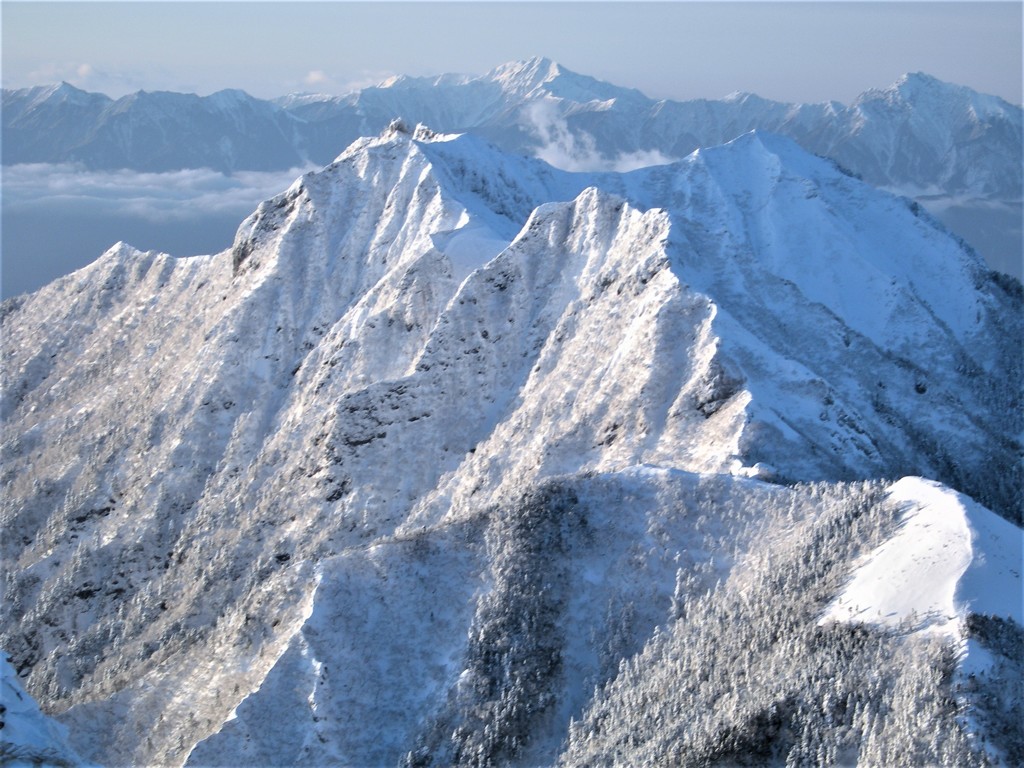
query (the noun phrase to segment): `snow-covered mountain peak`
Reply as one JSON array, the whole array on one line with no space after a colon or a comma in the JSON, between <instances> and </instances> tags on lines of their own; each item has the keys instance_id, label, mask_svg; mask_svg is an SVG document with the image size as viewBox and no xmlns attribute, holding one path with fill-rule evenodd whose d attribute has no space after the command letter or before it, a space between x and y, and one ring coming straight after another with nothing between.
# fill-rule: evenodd
<instances>
[{"instance_id":1,"label":"snow-covered mountain peak","mask_svg":"<svg viewBox=\"0 0 1024 768\"><path fill-rule=\"evenodd\" d=\"M570 70L558 63L544 57L538 57L524 61L510 62L500 66L480 79L497 83L508 98L519 100L531 100L548 97L554 97L570 103L591 103L598 109L606 109L616 102L624 99L633 106L650 105L655 103L636 90L616 86Z\"/></svg>"},{"instance_id":2,"label":"snow-covered mountain peak","mask_svg":"<svg viewBox=\"0 0 1024 768\"><path fill-rule=\"evenodd\" d=\"M950 85L926 73L918 71L905 73L894 82L890 89L897 91L905 98L909 99L931 92L945 91Z\"/></svg>"},{"instance_id":3,"label":"snow-covered mountain peak","mask_svg":"<svg viewBox=\"0 0 1024 768\"><path fill-rule=\"evenodd\" d=\"M444 73L439 75L416 77L402 74L390 76L381 82L375 87L379 89L402 90L420 90L464 85L473 78L467 75L458 73Z\"/></svg>"},{"instance_id":4,"label":"snow-covered mountain peak","mask_svg":"<svg viewBox=\"0 0 1024 768\"><path fill-rule=\"evenodd\" d=\"M228 113L241 109L250 109L255 108L262 111L278 112L280 108L270 102L257 99L240 89L224 89L202 97L195 93L181 93L170 91L153 91L139 90L116 101L115 106L122 111L140 107L153 109L186 108L211 109Z\"/></svg>"},{"instance_id":5,"label":"snow-covered mountain peak","mask_svg":"<svg viewBox=\"0 0 1024 768\"><path fill-rule=\"evenodd\" d=\"M281 107L285 110L312 104L315 105L336 101L338 97L330 94L318 92L295 92L271 100L271 102Z\"/></svg>"},{"instance_id":6,"label":"snow-covered mountain peak","mask_svg":"<svg viewBox=\"0 0 1024 768\"><path fill-rule=\"evenodd\" d=\"M5 110L9 103L17 103L18 107L15 113L37 110L99 108L113 101L103 94L86 92L64 81L57 84L37 86L4 92Z\"/></svg>"},{"instance_id":7,"label":"snow-covered mountain peak","mask_svg":"<svg viewBox=\"0 0 1024 768\"><path fill-rule=\"evenodd\" d=\"M700 156L705 159L726 156L743 158L738 163L745 164L758 157L763 158L774 157L779 161L794 162L798 158L806 157L807 153L794 142L782 136L762 130L752 129L720 145L706 148ZM760 164L745 169L744 174L755 173Z\"/></svg>"},{"instance_id":8,"label":"snow-covered mountain peak","mask_svg":"<svg viewBox=\"0 0 1024 768\"><path fill-rule=\"evenodd\" d=\"M437 135L410 120L353 143L332 163L263 203L241 225L229 252L180 260L119 244L90 267L3 307L4 522L16 535L0 537L3 558L20 568L3 603L20 617L0 639L83 740L84 752L112 764L229 763L394 764L435 732L449 739L464 699L488 688L470 683L491 650L490 604L517 606L521 578L538 580L510 627L551 626L556 650L528 659L564 658L566 671L517 677L552 687L551 732L522 763L552 765L568 722L654 631L686 610L680 599L703 595L730 566L732 548L754 546L761 510L785 510L778 531L817 514L813 493L750 478L831 480L915 473L941 479L1012 515L1019 462L1019 370L1011 340L1021 337L1020 298L979 268L973 255L905 200L872 188L787 140L759 130L668 164L625 173L569 173L470 135ZM560 507L518 498L554 488L578 495ZM73 632L79 637L67 654L47 654ZM366 647L380 654L381 664L363 664ZM557 626L584 627L562 641ZM284 700L289 714L268 731Z\"/></svg>"},{"instance_id":9,"label":"snow-covered mountain peak","mask_svg":"<svg viewBox=\"0 0 1024 768\"><path fill-rule=\"evenodd\" d=\"M216 108L224 110L230 110L243 105L249 105L258 101L242 89L223 89L205 97L205 101Z\"/></svg>"},{"instance_id":10,"label":"snow-covered mountain peak","mask_svg":"<svg viewBox=\"0 0 1024 768\"><path fill-rule=\"evenodd\" d=\"M977 331L976 311L982 311L971 298L954 300L951 291L966 291L986 269L976 254L951 242L946 232L915 204L876 191L850 177L830 161L810 155L789 138L754 130L722 146L701 150L696 163L708 173L716 189L743 203L741 218L722 222L726 242L742 232L752 246L749 252L759 254L758 267L798 285L805 295L827 306L853 328L887 347L905 332L896 326L917 323L905 315L941 318L946 328L963 342ZM862 208L872 220L888 224L870 231L834 220L829 212L836 206ZM842 246L852 237L861 239L865 247L850 249ZM870 312L861 311L866 295L878 299Z\"/></svg>"},{"instance_id":11,"label":"snow-covered mountain peak","mask_svg":"<svg viewBox=\"0 0 1024 768\"><path fill-rule=\"evenodd\" d=\"M201 97L193 93L181 93L169 91L149 91L141 89L113 101L108 111L109 116L129 121L135 124L154 121L162 116L179 111L186 115L201 103Z\"/></svg>"},{"instance_id":12,"label":"snow-covered mountain peak","mask_svg":"<svg viewBox=\"0 0 1024 768\"><path fill-rule=\"evenodd\" d=\"M390 122L382 132L380 138L386 140L392 139L399 136L410 136L412 131L404 119L399 116Z\"/></svg>"},{"instance_id":13,"label":"snow-covered mountain peak","mask_svg":"<svg viewBox=\"0 0 1024 768\"><path fill-rule=\"evenodd\" d=\"M683 225L710 212L712 201L722 195L738 203L732 214L716 210L723 237L712 244L715 262L706 257L690 265L689 281L706 272L706 279L740 285L742 270L764 270L799 287L804 294L834 311L856 330L884 345L901 335L899 315L925 313L941 317L946 327L962 341L974 334L977 307L950 300L950 285L968 285L984 270L974 253L961 250L919 209L852 179L829 161L812 156L787 137L753 130L722 146L704 149L683 161L624 174L564 172L536 160L509 156L473 135L435 135L422 125L414 135L407 127L392 126L378 137L357 141L340 156L363 168L371 151L389 163L415 155L423 173L430 175L450 199L487 221L492 230L508 240L526 223L534 207L548 200L570 201L591 185L617 193L642 209L664 208ZM857 233L871 248L851 249L839 246L854 235L828 213L833 206L869 208L878 220L892 221L892 229ZM894 295L889 313L859 310L866 294ZM891 259L892 247L900 246L900 259ZM933 242L926 248L919 240Z\"/></svg>"},{"instance_id":14,"label":"snow-covered mountain peak","mask_svg":"<svg viewBox=\"0 0 1024 768\"><path fill-rule=\"evenodd\" d=\"M548 58L539 56L524 60L508 62L497 67L484 77L500 84L505 91L519 95L526 95L543 85L550 82L562 74L564 70L559 64Z\"/></svg>"},{"instance_id":15,"label":"snow-covered mountain peak","mask_svg":"<svg viewBox=\"0 0 1024 768\"><path fill-rule=\"evenodd\" d=\"M38 97L38 101L52 101L56 103L62 103L67 102L77 104L84 104L89 102L92 95L76 87L65 81L47 88Z\"/></svg>"},{"instance_id":16,"label":"snow-covered mountain peak","mask_svg":"<svg viewBox=\"0 0 1024 768\"><path fill-rule=\"evenodd\" d=\"M358 139L344 149L327 170L342 161L349 160L374 148L386 147L393 151L403 151L414 148L419 144L450 141L459 138L462 134L445 134L436 132L427 125L420 122L411 127L409 122L400 117L396 117L384 127L377 136L369 136Z\"/></svg>"},{"instance_id":17,"label":"snow-covered mountain peak","mask_svg":"<svg viewBox=\"0 0 1024 768\"><path fill-rule=\"evenodd\" d=\"M854 108L881 102L892 108L908 112L912 110L919 113L918 122L933 120L940 127L957 129L959 123L968 120L977 123L995 119L1020 121L1020 107L1015 107L999 97L978 92L966 86L946 82L923 72L905 73L887 88L868 90L854 102Z\"/></svg>"},{"instance_id":18,"label":"snow-covered mountain peak","mask_svg":"<svg viewBox=\"0 0 1024 768\"><path fill-rule=\"evenodd\" d=\"M672 271L677 280L716 298L721 324L727 327L739 316L744 325L761 322L755 318L782 313L798 296L841 320L842 334L854 333L871 344L909 355L924 342L919 330L939 317L943 330L928 344L943 345L939 335L967 344L978 338L977 317L987 314L985 303L952 299L953 295L969 296L983 272L975 257L904 201L873 190L840 171L833 163L810 155L789 139L756 130L720 147L708 148L677 164L625 174L567 173L535 160L507 156L471 134L423 143L402 132L357 143L347 151L354 166L363 167L370 155L388 163L410 163L475 225L456 225L461 239L435 231L430 238L448 255L483 238L500 250L502 245L547 221L562 200L589 214L578 218L593 224L569 226L573 233L599 227L614 204L594 207L594 188L614 193L642 211L658 208L668 213ZM768 432L741 428L737 452L778 464L781 456L764 454ZM837 221L834 210L862 210L876 225L865 231L845 217ZM774 386L768 391L755 385L752 398L755 409L781 395ZM724 380L743 381L743 364L722 363ZM487 261L462 258L461 278ZM864 295L884 297L866 312ZM379 175L365 168L363 178Z\"/></svg>"},{"instance_id":19,"label":"snow-covered mountain peak","mask_svg":"<svg viewBox=\"0 0 1024 768\"><path fill-rule=\"evenodd\" d=\"M772 102L754 93L745 91L733 91L725 96L722 100L727 103L758 106L771 104Z\"/></svg>"},{"instance_id":20,"label":"snow-covered mountain peak","mask_svg":"<svg viewBox=\"0 0 1024 768\"><path fill-rule=\"evenodd\" d=\"M397 87L409 82L413 79L408 76L399 74L400 75L391 75L384 80L378 83L376 87L382 89Z\"/></svg>"},{"instance_id":21,"label":"snow-covered mountain peak","mask_svg":"<svg viewBox=\"0 0 1024 768\"><path fill-rule=\"evenodd\" d=\"M412 136L413 140L423 143L428 142L442 142L454 140L466 134L456 133L440 133L435 131L423 123L418 123L414 129Z\"/></svg>"},{"instance_id":22,"label":"snow-covered mountain peak","mask_svg":"<svg viewBox=\"0 0 1024 768\"><path fill-rule=\"evenodd\" d=\"M1014 107L999 97L979 92L962 85L946 82L926 73L916 72L904 74L891 86L885 92L916 106L920 105L948 103L952 102L957 104L968 103L977 111L976 118L981 119L990 118L997 115L1006 116Z\"/></svg>"}]
</instances>

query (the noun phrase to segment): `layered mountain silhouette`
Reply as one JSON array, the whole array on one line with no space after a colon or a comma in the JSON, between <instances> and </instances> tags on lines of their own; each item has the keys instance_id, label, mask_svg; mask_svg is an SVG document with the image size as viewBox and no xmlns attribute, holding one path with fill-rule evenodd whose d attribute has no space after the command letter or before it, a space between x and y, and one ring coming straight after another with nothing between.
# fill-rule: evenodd
<instances>
[{"instance_id":1,"label":"layered mountain silhouette","mask_svg":"<svg viewBox=\"0 0 1024 768\"><path fill-rule=\"evenodd\" d=\"M867 91L848 106L837 103L787 104L738 93L717 101L661 101L571 71L545 58L505 64L480 77L445 75L434 78L399 77L345 96L295 95L266 102L237 91L222 91L207 97L166 92L138 92L116 100L78 90L69 84L4 91L4 163L79 162L92 169L128 168L150 171L205 167L226 171L288 169L305 160L325 165L359 136L379 134L396 116L446 132L477 132L507 151L532 154L552 140L551 130L563 124L576 142L587 141L593 154L575 160L610 161L623 154L656 152L667 158L682 158L699 147L724 143L755 128L789 136L811 152L835 159L876 186L1016 200L1021 196L1021 107L920 73L905 75L888 88Z\"/></svg>"},{"instance_id":2,"label":"layered mountain silhouette","mask_svg":"<svg viewBox=\"0 0 1024 768\"><path fill-rule=\"evenodd\" d=\"M474 132L507 151L537 156L567 170L630 169L682 158L699 147L722 144L754 129L789 136L810 152L831 158L872 184L916 199L986 257L993 267L1021 277L1022 125L1021 106L919 73L904 75L888 88L868 90L852 103L788 104L739 93L717 100L672 101L651 99L638 92L578 74L546 58L504 64L482 76L398 77L341 97L301 94L264 102L239 91L222 91L206 97L166 92L140 92L116 99L84 92L68 84L3 92L3 163L75 163L92 170L127 168L147 172L206 167L220 171L291 169L306 164L326 165L358 136L377 135L394 119L426 124L441 132Z\"/></svg>"}]
</instances>

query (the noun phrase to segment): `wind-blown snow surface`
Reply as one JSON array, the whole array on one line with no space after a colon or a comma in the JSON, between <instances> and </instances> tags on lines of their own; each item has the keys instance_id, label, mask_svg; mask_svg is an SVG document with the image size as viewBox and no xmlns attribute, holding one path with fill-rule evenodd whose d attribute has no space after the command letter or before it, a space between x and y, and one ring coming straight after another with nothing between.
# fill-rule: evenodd
<instances>
[{"instance_id":1,"label":"wind-blown snow surface","mask_svg":"<svg viewBox=\"0 0 1024 768\"><path fill-rule=\"evenodd\" d=\"M1017 630L1024 624L1024 593L1021 576L1024 565L1024 531L968 498L940 484L917 477L907 477L890 486L887 496L900 509L900 527L888 540L856 564L849 582L824 613L821 624L832 621L873 626L914 635L937 635L949 641L956 652L960 679L969 681L965 693L988 702L1017 698L1017 710L1009 717L1019 719L1021 681L1019 647L988 648L985 634L972 630L972 624L991 619L1010 620ZM969 684L992 676L996 663L993 652L1009 657L1013 679L1000 681L1009 687L978 691ZM1011 757L988 742L986 729L969 717L967 721L995 763L1014 764L1020 756L1020 745Z\"/></svg>"},{"instance_id":2,"label":"wind-blown snow surface","mask_svg":"<svg viewBox=\"0 0 1024 768\"><path fill-rule=\"evenodd\" d=\"M889 489L889 497L904 509L900 530L855 571L853 578L824 617L828 619L874 623L895 627L907 621L925 631L939 632L961 640L962 627L968 612L1012 618L1019 625L1024 624L1021 579L1024 550L1021 530L968 498L938 484L918 478L904 478Z\"/></svg>"},{"instance_id":3,"label":"wind-blown snow surface","mask_svg":"<svg viewBox=\"0 0 1024 768\"><path fill-rule=\"evenodd\" d=\"M243 222L230 252L182 260L117 244L90 267L3 306L3 555L6 596L3 641L43 706L67 723L80 753L106 763L394 762L415 749L451 749L430 740L473 721L488 674L487 639L520 618L538 645L506 651L535 670L542 712L517 760L548 763L591 692L665 620L680 568L698 591L728 570L731 549L752 546L758 509L789 499L788 490L744 478L770 464L779 479L815 480L919 474L939 479L1011 517L1019 515L1021 297L916 206L869 187L783 138L754 133L673 164L624 174L574 174L500 152L480 140L394 125L380 137L359 140L323 171L306 175ZM283 735L268 739L271 718Z\"/></svg>"}]
</instances>

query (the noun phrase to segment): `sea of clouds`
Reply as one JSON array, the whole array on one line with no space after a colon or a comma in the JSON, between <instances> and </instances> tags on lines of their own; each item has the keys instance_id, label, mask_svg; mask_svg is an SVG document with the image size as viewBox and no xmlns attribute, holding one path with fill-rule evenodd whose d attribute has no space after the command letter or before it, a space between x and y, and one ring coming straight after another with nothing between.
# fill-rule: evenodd
<instances>
[{"instance_id":1,"label":"sea of clouds","mask_svg":"<svg viewBox=\"0 0 1024 768\"><path fill-rule=\"evenodd\" d=\"M89 264L113 243L122 240L144 250L155 249L179 256L215 253L229 247L238 224L263 200L282 192L309 167L273 172L240 171L229 175L208 169L190 169L161 173L147 173L128 170L88 171L74 164L27 164L2 167L2 269L0 275L3 298L34 290L56 278Z\"/></svg>"}]
</instances>

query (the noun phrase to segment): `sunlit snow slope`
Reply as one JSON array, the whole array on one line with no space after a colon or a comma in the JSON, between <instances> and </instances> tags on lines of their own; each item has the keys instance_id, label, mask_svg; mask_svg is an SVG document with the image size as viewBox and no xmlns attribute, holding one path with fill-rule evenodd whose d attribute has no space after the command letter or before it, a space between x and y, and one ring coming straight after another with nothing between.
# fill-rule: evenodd
<instances>
[{"instance_id":1,"label":"sunlit snow slope","mask_svg":"<svg viewBox=\"0 0 1024 768\"><path fill-rule=\"evenodd\" d=\"M669 165L620 174L573 174L499 151L478 139L392 124L380 137L358 140L324 170L302 177L243 221L229 252L180 260L118 244L88 268L3 305L3 493L4 631L0 637L33 694L69 726L78 752L105 764L271 764L304 761L386 765L421 750L454 759L478 737L529 764L549 762L587 698L663 621L679 582L700 592L729 570L732 550L754 545L759 508L813 506L813 497L747 478L830 480L921 475L938 480L1019 521L1021 296L917 207L868 186L779 136L753 133ZM525 666L553 660L498 695L494 712L526 712L515 702L538 701L527 745L507 720L483 721L494 662L482 649L504 632L510 605L535 643L505 649ZM607 617L633 611L627 627Z\"/></svg>"},{"instance_id":2,"label":"sunlit snow slope","mask_svg":"<svg viewBox=\"0 0 1024 768\"><path fill-rule=\"evenodd\" d=\"M967 612L1008 617L1023 625L1021 571L1024 553L1021 529L1002 519L966 497L936 483L916 478L904 478L890 488L889 495L903 510L900 530L863 563L826 615L826 619L869 622L892 626L907 622L917 628L944 633L959 639Z\"/></svg>"}]
</instances>

